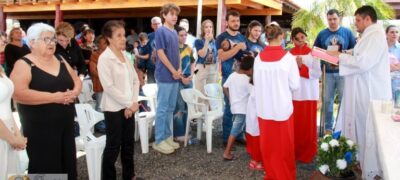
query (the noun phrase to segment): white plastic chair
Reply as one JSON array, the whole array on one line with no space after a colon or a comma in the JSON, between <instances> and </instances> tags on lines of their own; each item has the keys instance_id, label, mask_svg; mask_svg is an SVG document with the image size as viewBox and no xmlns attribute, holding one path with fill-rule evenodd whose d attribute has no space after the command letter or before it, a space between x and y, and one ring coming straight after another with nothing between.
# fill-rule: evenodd
<instances>
[{"instance_id":1,"label":"white plastic chair","mask_svg":"<svg viewBox=\"0 0 400 180\"><path fill-rule=\"evenodd\" d=\"M149 105L154 107L154 113L157 107L157 95L158 89L157 84L153 83L149 84L145 84L142 88L143 92L146 97L152 98L152 102L151 100L150 103L154 103ZM138 141L139 139L139 130L138 125L139 124L135 123L135 141ZM154 126L154 123L151 125Z\"/></svg>"},{"instance_id":2,"label":"white plastic chair","mask_svg":"<svg viewBox=\"0 0 400 180\"><path fill-rule=\"evenodd\" d=\"M216 83L209 83L211 84L206 84L204 87L204 92L207 97L217 98L219 100L209 100L209 102L211 110L219 110L223 111L223 92L222 87L220 84Z\"/></svg>"},{"instance_id":3,"label":"white plastic chair","mask_svg":"<svg viewBox=\"0 0 400 180\"><path fill-rule=\"evenodd\" d=\"M221 101L221 103L223 99L219 98L208 97L204 96L201 92L195 89L185 89L181 90L182 99L187 103L188 107L189 110L190 107L192 112L193 111L197 113L195 109L202 109L201 115L197 114L196 115L202 117L200 118L196 118L200 121L197 122L197 137L200 141L201 137L203 119L206 126L206 134L207 152L210 153L212 152L212 124L214 120L222 118L223 114L222 107L214 110L209 108L209 107L202 103L198 103L198 99L206 100L211 101ZM186 143L188 135L188 127L190 122L188 118L186 127L185 142ZM189 112L190 114L190 109Z\"/></svg>"},{"instance_id":4,"label":"white plastic chair","mask_svg":"<svg viewBox=\"0 0 400 180\"><path fill-rule=\"evenodd\" d=\"M101 180L101 167L102 157L106 142L106 136L104 135L97 137L94 136L92 130L94 128L95 124L104 119L104 114L99 112L95 111L91 105L87 104L75 104L77 114L77 118L80 128L80 136L76 139L83 139L84 147L86 154L87 165L89 177L90 180Z\"/></svg>"},{"instance_id":5,"label":"white plastic chair","mask_svg":"<svg viewBox=\"0 0 400 180\"><path fill-rule=\"evenodd\" d=\"M150 108L150 111L146 112L136 112L135 115L135 123L136 127L138 127L139 134L141 145L143 155L144 154L149 152L149 138L151 137L152 131L152 126L155 119L155 109L154 98L139 96L137 101L147 101Z\"/></svg>"}]
</instances>

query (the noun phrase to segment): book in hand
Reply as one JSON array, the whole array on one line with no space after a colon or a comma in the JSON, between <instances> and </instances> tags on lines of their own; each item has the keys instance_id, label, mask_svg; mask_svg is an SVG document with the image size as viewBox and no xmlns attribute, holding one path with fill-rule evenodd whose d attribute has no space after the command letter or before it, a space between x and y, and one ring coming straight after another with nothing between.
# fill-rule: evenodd
<instances>
[{"instance_id":1,"label":"book in hand","mask_svg":"<svg viewBox=\"0 0 400 180\"><path fill-rule=\"evenodd\" d=\"M334 65L338 65L339 59L338 57L333 56L326 53L326 50L316 47L314 47L311 52L311 55L322 60L326 62Z\"/></svg>"}]
</instances>

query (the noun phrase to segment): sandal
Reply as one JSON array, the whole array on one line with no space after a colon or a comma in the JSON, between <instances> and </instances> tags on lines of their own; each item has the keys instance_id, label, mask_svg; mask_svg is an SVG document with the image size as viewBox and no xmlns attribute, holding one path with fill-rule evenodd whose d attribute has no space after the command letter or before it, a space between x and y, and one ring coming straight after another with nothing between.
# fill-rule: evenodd
<instances>
[{"instance_id":1,"label":"sandal","mask_svg":"<svg viewBox=\"0 0 400 180\"><path fill-rule=\"evenodd\" d=\"M236 156L232 154L231 157L232 158L229 158L223 157L223 160L226 161L233 161L237 159L237 157Z\"/></svg>"},{"instance_id":2,"label":"sandal","mask_svg":"<svg viewBox=\"0 0 400 180\"><path fill-rule=\"evenodd\" d=\"M260 163L254 162L252 160L249 164L249 169L254 170L264 170L264 168L262 164Z\"/></svg>"}]
</instances>

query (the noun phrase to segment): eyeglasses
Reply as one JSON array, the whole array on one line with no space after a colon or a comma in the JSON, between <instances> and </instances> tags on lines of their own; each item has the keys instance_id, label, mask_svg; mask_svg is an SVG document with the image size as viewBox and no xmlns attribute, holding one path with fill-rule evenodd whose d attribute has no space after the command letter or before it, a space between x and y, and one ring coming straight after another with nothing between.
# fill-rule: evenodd
<instances>
[{"instance_id":1,"label":"eyeglasses","mask_svg":"<svg viewBox=\"0 0 400 180\"><path fill-rule=\"evenodd\" d=\"M50 44L52 42L53 43L57 43L57 38L53 37L45 37L43 38L38 38L35 40L41 40L46 44Z\"/></svg>"}]
</instances>

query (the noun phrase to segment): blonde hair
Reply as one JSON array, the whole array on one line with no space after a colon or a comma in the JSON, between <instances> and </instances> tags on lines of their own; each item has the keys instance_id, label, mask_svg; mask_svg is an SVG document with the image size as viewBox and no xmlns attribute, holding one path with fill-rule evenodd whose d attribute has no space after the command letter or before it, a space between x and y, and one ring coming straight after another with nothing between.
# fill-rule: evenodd
<instances>
[{"instance_id":1,"label":"blonde hair","mask_svg":"<svg viewBox=\"0 0 400 180\"><path fill-rule=\"evenodd\" d=\"M57 35L62 35L70 39L72 39L74 36L74 30L73 26L69 23L65 22L62 22L57 26L56 31L56 35L59 36Z\"/></svg>"},{"instance_id":2,"label":"blonde hair","mask_svg":"<svg viewBox=\"0 0 400 180\"><path fill-rule=\"evenodd\" d=\"M213 32L211 33L214 33L214 27L213 22L209 19L207 19L203 21L201 25L201 37L203 38L205 35L205 31L204 30L207 23L210 23L213 29L212 30Z\"/></svg>"}]
</instances>

